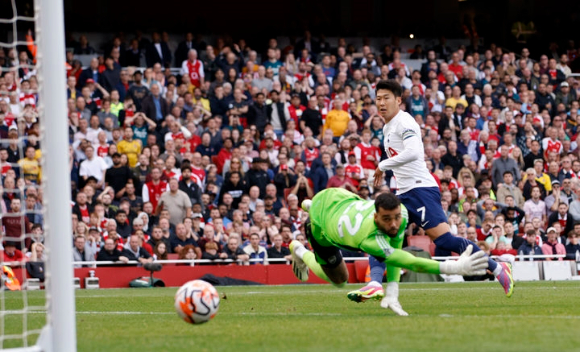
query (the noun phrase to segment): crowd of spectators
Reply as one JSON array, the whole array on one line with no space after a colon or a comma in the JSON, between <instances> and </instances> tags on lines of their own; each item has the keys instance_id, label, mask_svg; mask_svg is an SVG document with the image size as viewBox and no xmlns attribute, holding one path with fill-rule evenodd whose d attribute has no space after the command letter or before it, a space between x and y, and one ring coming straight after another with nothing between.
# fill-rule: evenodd
<instances>
[{"instance_id":1,"label":"crowd of spectators","mask_svg":"<svg viewBox=\"0 0 580 352\"><path fill-rule=\"evenodd\" d=\"M126 43L116 36L99 56L83 35L67 55L67 87L68 109L74 258L78 262L98 260L144 263L177 254L180 259L226 259L267 264L270 258L289 258L288 244L295 238L305 241L303 225L307 216L299 204L327 187L342 187L370 200L379 193L396 190L396 179L388 172L381 189L372 189L372 174L385 155L382 145L384 123L374 104L374 88L379 79L396 79L404 89L401 109L408 111L422 128L426 166L441 186L442 204L454 235L485 242L491 254L564 254L569 260L579 257L580 218L578 136L580 82L573 77L569 64L578 58L575 50L559 53L531 53L525 48L516 53L497 46L448 48L444 43L431 48L416 47L412 56L425 62L415 71L405 64L400 47L386 45L379 50L364 44L360 49L340 38L335 46L309 35L292 45L282 48L271 38L266 51L258 53L241 40L233 43L220 39L212 46L189 33L175 46L163 35L154 33L150 41L141 35ZM0 150L0 164L3 182L2 227L4 234L4 260L43 259L43 225L38 114L38 83L32 50L0 50L0 137L6 141ZM87 68L82 67L73 54L95 55ZM14 240L25 232L33 234L23 243ZM411 225L409 236L422 235L422 230ZM134 67L145 60L146 69ZM180 67L176 75L169 67Z\"/></svg>"}]
</instances>

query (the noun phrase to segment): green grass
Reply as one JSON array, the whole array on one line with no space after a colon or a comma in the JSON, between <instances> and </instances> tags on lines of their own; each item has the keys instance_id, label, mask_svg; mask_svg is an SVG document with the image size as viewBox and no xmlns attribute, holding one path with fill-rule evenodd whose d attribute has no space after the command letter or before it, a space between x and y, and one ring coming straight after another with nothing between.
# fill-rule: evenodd
<instances>
[{"instance_id":1,"label":"green grass","mask_svg":"<svg viewBox=\"0 0 580 352\"><path fill-rule=\"evenodd\" d=\"M379 302L353 303L347 300L346 293L358 286L337 289L327 285L218 287L218 292L228 298L221 300L219 312L215 319L206 324L195 326L187 324L178 318L173 309L174 288L157 289L76 290L78 351L317 351L576 351L580 350L580 323L579 298L580 282L571 282L518 283L513 298L506 299L497 283L425 284L401 284L400 301L410 317L397 317L391 311L380 308ZM23 330L20 317L7 316L6 333L19 333ZM19 309L21 293L8 292L6 296L6 309ZM29 314L29 327L41 327L45 318L43 314ZM29 303L38 305L42 304L42 292L29 292ZM6 341L6 347L21 341Z\"/></svg>"}]
</instances>

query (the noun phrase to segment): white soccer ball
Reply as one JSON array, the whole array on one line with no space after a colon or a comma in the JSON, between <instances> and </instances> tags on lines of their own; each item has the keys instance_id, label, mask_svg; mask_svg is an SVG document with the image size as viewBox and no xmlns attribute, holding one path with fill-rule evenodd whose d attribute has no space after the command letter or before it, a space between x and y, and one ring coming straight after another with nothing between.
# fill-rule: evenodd
<instances>
[{"instance_id":1,"label":"white soccer ball","mask_svg":"<svg viewBox=\"0 0 580 352\"><path fill-rule=\"evenodd\" d=\"M205 323L212 319L217 313L219 306L220 299L217 291L212 285L205 281L199 280L194 280L186 283L180 287L175 296L175 308L179 316L188 323L195 324L200 324Z\"/></svg>"}]
</instances>

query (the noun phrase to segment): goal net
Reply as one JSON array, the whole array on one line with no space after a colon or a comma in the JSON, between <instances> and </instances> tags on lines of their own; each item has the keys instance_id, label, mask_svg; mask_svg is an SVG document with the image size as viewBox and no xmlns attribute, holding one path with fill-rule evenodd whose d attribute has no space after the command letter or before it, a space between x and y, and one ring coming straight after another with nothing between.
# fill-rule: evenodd
<instances>
[{"instance_id":1,"label":"goal net","mask_svg":"<svg viewBox=\"0 0 580 352\"><path fill-rule=\"evenodd\" d=\"M0 226L0 349L24 351L76 351L72 257L70 195L70 181L68 135L63 5L61 0L9 0L0 5L0 169L1 175Z\"/></svg>"}]
</instances>

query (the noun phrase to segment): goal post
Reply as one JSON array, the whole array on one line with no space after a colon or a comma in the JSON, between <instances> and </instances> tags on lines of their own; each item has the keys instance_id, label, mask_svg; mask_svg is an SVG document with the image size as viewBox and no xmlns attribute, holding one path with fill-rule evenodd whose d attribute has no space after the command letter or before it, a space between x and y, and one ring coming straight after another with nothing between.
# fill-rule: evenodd
<instances>
[{"instance_id":1,"label":"goal post","mask_svg":"<svg viewBox=\"0 0 580 352\"><path fill-rule=\"evenodd\" d=\"M45 226L47 246L46 278L47 324L39 340L50 345L41 347L53 352L76 352L75 295L74 297L71 236L72 224L71 220L69 156L66 84L64 15L63 0L35 0L35 10L39 23L35 28L39 46L37 57L41 81L39 81L39 99L41 103L40 120L43 133L43 180L45 196Z\"/></svg>"},{"instance_id":2,"label":"goal post","mask_svg":"<svg viewBox=\"0 0 580 352\"><path fill-rule=\"evenodd\" d=\"M73 283L71 232L72 228L70 198L70 183L66 83L64 29L64 9L62 0L36 0L35 6L38 10L40 25L36 27L36 34L39 38L40 70L43 81L39 83L43 111L40 118L44 132L44 167L46 223L48 258L46 275L48 280L46 291L48 307L47 325L51 350L55 352L76 352L75 298Z\"/></svg>"},{"instance_id":3,"label":"goal post","mask_svg":"<svg viewBox=\"0 0 580 352\"><path fill-rule=\"evenodd\" d=\"M23 291L21 296L5 295L6 288L4 282L0 291L1 306L0 349L6 348L4 341L21 342L20 347L5 349L11 351L76 352L76 343L75 297L73 282L73 267L71 207L70 199L71 185L69 163L69 145L66 85L64 17L63 0L34 0L34 16L29 13L25 16L18 13L17 0L11 0L12 10L12 18L5 18L0 13L0 24L12 26L12 43L0 43L0 47L13 50L26 46L31 50L36 61L34 65L18 63L7 70L34 69L38 85L37 91L31 91L38 94L36 106L40 128L38 139L40 143L42 179L41 181L44 236L44 306L35 306L29 303L32 298ZM46 321L41 330L30 330L27 317L39 314L46 314ZM26 24L26 30L33 27L35 32L33 42L21 40L25 31L19 27L22 23ZM30 141L20 133L18 137L18 146L20 158L24 156L25 145ZM31 239L32 234L22 225L21 243L24 248L25 240ZM6 328L10 331L18 321L22 321L22 333L8 334ZM1 214L7 218L20 216L22 223L28 211L21 211L17 214ZM23 289L27 288L27 271L22 264L23 282ZM14 113L14 124L21 124L23 115ZM10 298L14 302L17 297L20 305L6 304L5 300ZM31 346L34 341L28 342L28 337L39 336L35 344ZM21 90L19 100L26 99L26 95ZM17 346L10 342L9 347ZM16 96L17 89L12 94ZM4 188L4 192L11 191Z\"/></svg>"}]
</instances>

